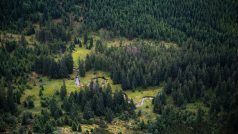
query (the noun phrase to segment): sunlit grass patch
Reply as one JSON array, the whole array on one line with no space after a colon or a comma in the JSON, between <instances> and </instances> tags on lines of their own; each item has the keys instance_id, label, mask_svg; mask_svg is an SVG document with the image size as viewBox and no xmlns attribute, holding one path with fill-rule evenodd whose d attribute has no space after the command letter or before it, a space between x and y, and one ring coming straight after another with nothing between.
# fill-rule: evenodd
<instances>
[{"instance_id":1,"label":"sunlit grass patch","mask_svg":"<svg viewBox=\"0 0 238 134\"><path fill-rule=\"evenodd\" d=\"M158 92L161 92L162 90L162 86L158 86L154 87L150 87L146 89L138 88L134 91L131 90L125 91L128 96L128 97L133 99L134 103L139 103L144 96L156 96Z\"/></svg>"},{"instance_id":2,"label":"sunlit grass patch","mask_svg":"<svg viewBox=\"0 0 238 134\"><path fill-rule=\"evenodd\" d=\"M83 47L80 48L77 44L75 47L75 49L72 53L72 55L74 63L74 67L78 67L78 61L80 57L80 60L85 60L86 55L90 53L92 51L90 50L89 50Z\"/></svg>"},{"instance_id":3,"label":"sunlit grass patch","mask_svg":"<svg viewBox=\"0 0 238 134\"><path fill-rule=\"evenodd\" d=\"M141 116L137 118L146 122L149 120L151 121L155 121L157 116L157 114L153 112L153 108L154 106L152 104L152 100L145 100L144 104L140 107L137 107L136 112L137 112L141 110Z\"/></svg>"},{"instance_id":4,"label":"sunlit grass patch","mask_svg":"<svg viewBox=\"0 0 238 134\"><path fill-rule=\"evenodd\" d=\"M76 86L75 81L76 75L77 77L77 73L75 70L74 73L69 77L71 78L59 79L50 79L49 77L43 76L38 75L31 79L28 83L32 88L33 89L25 89L24 93L21 99L21 103L22 102L26 99L27 96L33 96L35 105L35 108L30 111L40 112L41 107L40 103L40 99L39 95L40 87L41 83L43 85L44 89L43 93L44 97L51 97L57 92L55 91L60 91L60 89L63 84L63 79L65 82L66 86L68 94L68 95L72 92L76 91L80 91L80 87ZM109 74L101 71L89 71L88 73L87 71L85 77L79 77L81 85L88 85L92 79L95 75L96 74L99 76L104 76L107 80L108 83L111 84L112 89L113 93L116 89L121 89L121 85L120 84L114 85L113 84L112 80L110 79ZM102 85L103 81L103 79L99 78L99 84ZM40 79L42 79L42 82L40 82Z\"/></svg>"},{"instance_id":5,"label":"sunlit grass patch","mask_svg":"<svg viewBox=\"0 0 238 134\"><path fill-rule=\"evenodd\" d=\"M150 87L146 89L139 88L134 91L126 91L126 93L128 96L128 98L132 98L135 104L135 105L139 103L141 103L143 97L146 96L156 96L157 94L158 93L162 91L163 86L161 85L162 86ZM137 118L146 122L149 120L154 120L152 121L156 120L156 116L157 117L155 113L154 114L153 109L152 101L151 99L147 99L143 102L145 103L141 106L136 108L136 110L137 114L140 110L141 112L141 116Z\"/></svg>"},{"instance_id":6,"label":"sunlit grass patch","mask_svg":"<svg viewBox=\"0 0 238 134\"><path fill-rule=\"evenodd\" d=\"M91 132L89 131L92 129L94 129L98 127L98 125L94 124L90 125L86 124L81 124L82 132L85 133L87 131Z\"/></svg>"},{"instance_id":7,"label":"sunlit grass patch","mask_svg":"<svg viewBox=\"0 0 238 134\"><path fill-rule=\"evenodd\" d=\"M109 127L106 129L114 134L116 134L120 132L124 134L125 133L131 132L126 128L126 126L130 126L131 125L131 121L123 121L116 118L111 122L113 123L108 123L107 126Z\"/></svg>"}]
</instances>

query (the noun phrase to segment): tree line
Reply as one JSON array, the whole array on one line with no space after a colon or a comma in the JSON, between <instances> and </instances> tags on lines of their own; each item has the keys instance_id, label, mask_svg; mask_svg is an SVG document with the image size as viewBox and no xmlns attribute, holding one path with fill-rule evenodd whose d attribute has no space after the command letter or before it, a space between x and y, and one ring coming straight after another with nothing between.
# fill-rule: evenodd
<instances>
[{"instance_id":1,"label":"tree line","mask_svg":"<svg viewBox=\"0 0 238 134\"><path fill-rule=\"evenodd\" d=\"M236 52L236 47L229 45L210 45L202 44L191 39L188 39L181 47L173 46L169 47L163 44L157 44L141 42L140 41L125 47L107 47L103 45L101 46L103 51L89 55L86 58L85 64L86 70L94 69L95 70L101 70L109 72L114 84L122 84L122 90L134 89L138 87L147 88L145 87L159 85L165 80L164 90L164 94L172 96L174 103L178 107L183 107L186 103L190 103L199 100L203 101L206 106L210 108L209 115L212 121L216 122L219 118L218 114L225 112L223 120L225 122L231 122L234 120L229 116L235 116L234 112L238 108L234 106L233 102L236 102L237 86L238 74L236 58L238 58ZM155 112L162 113L162 107L166 104L161 100L155 103ZM228 126L224 126L228 132L230 130Z\"/></svg>"},{"instance_id":2,"label":"tree line","mask_svg":"<svg viewBox=\"0 0 238 134\"><path fill-rule=\"evenodd\" d=\"M108 84L107 86L103 87L99 85L97 80L93 80L95 81L91 81L89 86L84 88L79 91L68 93L67 88L63 80L63 84L58 93L55 94L54 97L47 99L49 100L46 105L42 106L47 108L47 110L43 110L39 116L34 119L33 126L33 132L49 133L53 132L55 128L54 126L60 126L67 125L71 126L73 131L81 131L80 123L89 123L89 124L94 122L93 117L100 117L108 122L112 122L113 118L118 117L124 120L128 120L130 118L134 118L136 115L134 111L135 107L133 100L129 100L129 99L125 97L124 93L121 91L117 91L114 93L112 93L111 86ZM55 98L59 96L62 103L60 103ZM102 119L99 123L99 125L104 125ZM41 98L42 101L46 99ZM80 113L84 113L81 115ZM44 119L49 118L46 120Z\"/></svg>"},{"instance_id":3,"label":"tree line","mask_svg":"<svg viewBox=\"0 0 238 134\"><path fill-rule=\"evenodd\" d=\"M70 76L68 75L73 73L73 59L71 53L69 53L62 57L62 59L58 61L56 61L50 56L40 55L35 61L33 68L33 70L40 74L44 75L49 76L52 78L65 78Z\"/></svg>"},{"instance_id":4,"label":"tree line","mask_svg":"<svg viewBox=\"0 0 238 134\"><path fill-rule=\"evenodd\" d=\"M102 28L112 31L114 35L121 35L130 38L136 38L134 37L172 41L180 44L190 38L209 44L219 44L226 43L235 45L237 42L237 31L236 22L238 17L236 16L238 2L231 0L202 0L204 1L194 0L193 2L186 0L181 1L177 0L168 1L164 0L160 1L152 0L147 1L139 0L126 1L108 0L90 0L92 1L82 0L78 1L74 0L65 1L53 0L21 0L17 1L11 0L10 1L2 0L1 3L2 8L0 16L1 22L0 28L6 30L13 31L19 33L23 33L27 35L36 33L43 41L47 39L53 39L54 35L56 34L60 34L61 39L66 40L68 39L70 31L73 30L72 21L83 22L82 27L80 31L96 31ZM62 29L56 33L53 24L51 30L44 29L44 26L48 25L51 20L61 19L63 25L67 27L69 26L71 30ZM39 23L42 27L40 31L36 32L34 24Z\"/></svg>"},{"instance_id":5,"label":"tree line","mask_svg":"<svg viewBox=\"0 0 238 134\"><path fill-rule=\"evenodd\" d=\"M163 1L151 0L147 1L141 0L136 0L128 1L124 0L120 1L114 0L105 0L101 1L97 0L88 1L84 0L86 7L86 13L82 15L85 17L84 24L90 29L94 31L103 28L113 31L115 35L123 35L129 38L137 37L171 41L179 43L186 41L187 38L191 37L196 40L210 44L228 43L235 45L237 41L237 32L233 32L233 28L238 29L230 25L236 24L237 17L236 13L238 3L232 0L205 0L201 1L197 0L192 1L186 0L174 0L170 1L162 0Z\"/></svg>"}]
</instances>

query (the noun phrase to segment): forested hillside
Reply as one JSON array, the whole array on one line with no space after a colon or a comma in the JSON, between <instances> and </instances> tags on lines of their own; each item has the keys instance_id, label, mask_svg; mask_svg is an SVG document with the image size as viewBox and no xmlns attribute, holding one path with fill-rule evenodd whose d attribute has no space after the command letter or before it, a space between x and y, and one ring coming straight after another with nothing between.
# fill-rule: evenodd
<instances>
[{"instance_id":1,"label":"forested hillside","mask_svg":"<svg viewBox=\"0 0 238 134\"><path fill-rule=\"evenodd\" d=\"M132 0L128 1L124 0L72 0L65 2L54 0L39 1L33 0L8 1L2 0L1 5L5 8L1 8L1 28L8 28L7 26L11 25L11 28L21 31L28 24L32 22L40 22L42 23L50 19L64 18L65 23L70 23L69 16L68 16L70 12L74 19L82 21L86 28L85 30L97 30L101 28L106 28L112 31L116 35L123 35L129 38L137 37L157 39L158 40L165 40L178 42L182 42L186 40L186 38L191 37L197 40L209 43L222 43L227 42L234 45L237 38L237 23L238 19L237 14L238 5L236 1L232 0L204 0L200 1L196 0L174 0L170 1L162 0L159 1L155 0Z\"/></svg>"},{"instance_id":2,"label":"forested hillside","mask_svg":"<svg viewBox=\"0 0 238 134\"><path fill-rule=\"evenodd\" d=\"M191 37L197 40L209 43L215 43L232 42L232 40L237 39L237 12L238 4L233 0L204 0L200 1L196 0L173 0L169 1L165 0L132 0L128 1L108 0L93 0L86 4L88 13L85 15L85 24L92 29L106 28L112 30L116 34L120 34L130 38L135 37L152 38L152 39L173 41L180 42L185 41L186 37Z\"/></svg>"},{"instance_id":3,"label":"forested hillside","mask_svg":"<svg viewBox=\"0 0 238 134\"><path fill-rule=\"evenodd\" d=\"M83 133L155 133L188 134L192 133L199 134L233 134L238 133L237 127L238 121L238 17L238 2L234 0L69 0L65 1L57 0L1 0L0 7L0 133Z\"/></svg>"}]
</instances>

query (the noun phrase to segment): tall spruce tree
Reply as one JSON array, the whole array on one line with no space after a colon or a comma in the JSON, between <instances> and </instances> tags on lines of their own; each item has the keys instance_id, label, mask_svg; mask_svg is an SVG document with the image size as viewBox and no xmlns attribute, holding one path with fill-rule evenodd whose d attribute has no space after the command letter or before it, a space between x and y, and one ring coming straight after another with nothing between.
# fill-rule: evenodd
<instances>
[{"instance_id":1,"label":"tall spruce tree","mask_svg":"<svg viewBox=\"0 0 238 134\"><path fill-rule=\"evenodd\" d=\"M85 77L86 70L85 69L85 65L84 61L79 61L79 69L78 67L79 71L79 75L82 77Z\"/></svg>"},{"instance_id":2,"label":"tall spruce tree","mask_svg":"<svg viewBox=\"0 0 238 134\"><path fill-rule=\"evenodd\" d=\"M88 120L94 116L92 109L92 105L90 101L88 101L84 107L83 116L84 119Z\"/></svg>"},{"instance_id":3,"label":"tall spruce tree","mask_svg":"<svg viewBox=\"0 0 238 134\"><path fill-rule=\"evenodd\" d=\"M67 91L66 87L65 80L63 80L63 84L60 89L60 96L61 100L65 100L64 99L67 95Z\"/></svg>"}]
</instances>

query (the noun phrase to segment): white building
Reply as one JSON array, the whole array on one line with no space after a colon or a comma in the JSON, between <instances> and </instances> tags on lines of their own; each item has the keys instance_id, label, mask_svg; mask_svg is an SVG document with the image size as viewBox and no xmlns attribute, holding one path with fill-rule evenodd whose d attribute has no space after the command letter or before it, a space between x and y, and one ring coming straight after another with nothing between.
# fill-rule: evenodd
<instances>
[{"instance_id":1,"label":"white building","mask_svg":"<svg viewBox=\"0 0 238 134\"><path fill-rule=\"evenodd\" d=\"M80 86L80 81L77 75L75 82L76 86Z\"/></svg>"}]
</instances>

